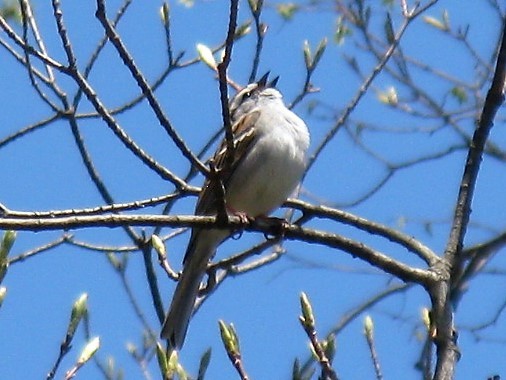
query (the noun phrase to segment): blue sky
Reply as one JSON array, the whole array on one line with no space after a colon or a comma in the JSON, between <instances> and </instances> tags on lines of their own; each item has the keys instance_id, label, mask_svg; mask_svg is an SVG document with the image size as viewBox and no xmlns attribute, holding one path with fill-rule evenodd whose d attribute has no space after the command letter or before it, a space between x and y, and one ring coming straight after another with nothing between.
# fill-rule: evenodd
<instances>
[{"instance_id":1,"label":"blue sky","mask_svg":"<svg viewBox=\"0 0 506 380\"><path fill-rule=\"evenodd\" d=\"M287 256L270 266L226 281L195 315L180 360L195 375L200 355L210 346L213 350L208 379L237 378L218 339L217 319L233 322L239 334L246 368L252 379L289 378L294 357L308 357L307 340L298 322L300 291L306 292L313 303L321 336L338 323L343 315L382 289L399 282L346 253L297 242L286 242ZM127 379L141 378L141 372L125 350L127 341L139 345L142 331L117 277L102 254L64 246L11 266L4 282L9 292L0 312L0 378L41 378L51 368L63 338L72 303L83 291L89 294L91 333L101 337L100 359L112 356L117 366L123 368ZM351 37L341 46L331 40L338 15L330 10L301 12L291 22L283 22L268 1L263 18L269 26L259 71L280 75L279 88L289 103L303 86L304 65L302 46L306 38L313 48L324 36L329 38L328 48L311 82L321 91L308 97L294 109L310 125L313 151L334 123L329 118L346 106L362 82L345 64L345 56L356 55L366 76L375 64L371 57L358 49ZM0 187L0 202L14 210L42 210L92 207L103 203L86 173L66 122L57 122L0 149L0 170L4 178ZM384 188L367 201L347 210L411 233L439 253L445 245L466 152L457 152L442 160L431 161L396 173ZM484 275L473 280L457 314L463 356L457 371L458 378L481 378L506 372L503 356L505 334L503 317L478 340L464 328L485 322L503 304L505 279L502 275ZM172 123L195 151L220 127L221 118L217 84L211 71L201 63L173 72L155 93ZM385 173L385 167L372 159L342 130L325 150L304 181L305 200L337 206L350 203L373 186ZM370 312L375 322L377 348L385 378L419 378L413 369L422 345L415 335L422 332L420 310L430 304L426 294L415 287L376 306ZM100 120L81 120L83 135L97 168L118 203L167 194L173 187L134 159ZM195 44L214 46L222 42L227 28L228 6L224 1L199 1L191 8L171 2L172 34L175 52L185 51L183 61L196 57ZM148 79L154 80L167 64L165 41L158 12L161 2L135 2L117 29ZM0 76L0 140L11 133L52 114L31 89L25 71L2 48ZM467 82L477 69L463 48L439 31L418 19L410 26L401 45L405 53ZM504 228L506 171L505 163L486 157L480 175L472 216L472 228L465 242L476 244ZM189 165L159 126L146 102L116 118L136 141L157 160L180 175L185 175ZM452 27L470 25L469 40L483 57L489 58L499 36L500 22L485 1L462 2L442 0L426 14L440 18L444 9L448 10ZM393 134L368 132L363 141L393 163L436 151L459 140L451 130L442 129L432 134ZM403 99L411 95L386 75L381 74L351 116L351 120L405 130L415 127L435 128L437 121L411 118L378 102L377 92L394 85ZM89 80L107 107L118 107L140 92L110 44L101 56ZM362 315L339 336L335 367L343 379L372 378L374 374L362 333ZM81 69L103 33L94 16L94 1L77 5L63 3L64 16ZM358 239L410 264L423 265L414 256L388 242L335 223L314 220L310 225ZM136 298L154 329L158 329L139 253L129 257L127 275ZM56 60L65 60L48 3L34 2L33 7L49 52ZM255 41L252 34L235 44L230 74L238 83L247 83ZM109 246L132 245L120 229L89 229L72 232L77 240ZM19 233L12 256L61 237L61 232ZM413 76L423 89L437 97L449 89L448 84L435 81L421 71L413 70ZM260 235L246 234L238 241L229 241L219 249L217 258L222 258L262 239ZM189 234L167 241L170 261L178 270ZM77 331L73 349L63 362L58 378L71 366L84 342L82 330ZM380 38L385 7L373 1L373 22ZM157 267L161 291L168 304L174 286ZM190 214L194 208L193 197L175 204L174 213ZM504 146L506 137L499 121L491 136L499 147ZM64 91L73 95L77 86L61 74L56 74ZM332 112L322 107L308 114L308 103L316 100L332 106ZM80 378L98 378L96 366L86 365ZM503 269L504 260L498 253L489 268ZM240 23L249 18L246 2L241 2ZM391 9L396 28L400 23L397 1ZM110 18L121 3L108 0ZM472 132L472 120L463 120L461 128ZM90 112L91 106L84 101L79 112ZM156 364L148 367L156 379ZM141 211L157 213L160 207ZM460 108L455 101L448 107ZM202 177L192 183L200 185Z\"/></svg>"}]
</instances>

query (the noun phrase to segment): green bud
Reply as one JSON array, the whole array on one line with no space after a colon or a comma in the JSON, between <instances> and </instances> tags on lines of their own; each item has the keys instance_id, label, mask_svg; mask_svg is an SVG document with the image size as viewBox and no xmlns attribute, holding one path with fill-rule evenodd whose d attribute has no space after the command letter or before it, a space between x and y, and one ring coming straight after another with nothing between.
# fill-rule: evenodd
<instances>
[{"instance_id":1,"label":"green bud","mask_svg":"<svg viewBox=\"0 0 506 380\"><path fill-rule=\"evenodd\" d=\"M233 339L234 346L234 350L237 354L241 354L240 353L239 339L237 333L233 324L230 324L229 327L230 332Z\"/></svg>"},{"instance_id":2,"label":"green bud","mask_svg":"<svg viewBox=\"0 0 506 380\"><path fill-rule=\"evenodd\" d=\"M382 103L393 106L396 106L398 103L398 96L395 87L391 86L386 91L378 93L378 100Z\"/></svg>"},{"instance_id":3,"label":"green bud","mask_svg":"<svg viewBox=\"0 0 506 380\"><path fill-rule=\"evenodd\" d=\"M300 300L302 315L300 318L301 322L304 326L314 328L315 324L315 320L311 304L307 296L304 292L302 292L300 298Z\"/></svg>"},{"instance_id":4,"label":"green bud","mask_svg":"<svg viewBox=\"0 0 506 380\"><path fill-rule=\"evenodd\" d=\"M442 31L448 31L449 29L449 25L447 25L442 21L430 16L423 16L423 18L424 22Z\"/></svg>"},{"instance_id":5,"label":"green bud","mask_svg":"<svg viewBox=\"0 0 506 380\"><path fill-rule=\"evenodd\" d=\"M0 307L1 307L6 296L7 292L7 288L2 286L0 288Z\"/></svg>"},{"instance_id":6,"label":"green bud","mask_svg":"<svg viewBox=\"0 0 506 380\"><path fill-rule=\"evenodd\" d=\"M166 374L167 378L171 379L175 376L173 375L178 372L178 370L179 366L180 368L178 355L176 350L172 350L170 353L167 363L167 370Z\"/></svg>"},{"instance_id":7,"label":"green bud","mask_svg":"<svg viewBox=\"0 0 506 380\"><path fill-rule=\"evenodd\" d=\"M164 243L161 238L157 235L153 234L151 237L151 242L152 246L157 252L161 257L165 258L166 256L166 248Z\"/></svg>"},{"instance_id":8,"label":"green bud","mask_svg":"<svg viewBox=\"0 0 506 380\"><path fill-rule=\"evenodd\" d=\"M281 3L283 4L278 4L276 7L279 14L285 21L289 21L292 20L295 14L299 9L299 5L298 5L294 3Z\"/></svg>"},{"instance_id":9,"label":"green bud","mask_svg":"<svg viewBox=\"0 0 506 380\"><path fill-rule=\"evenodd\" d=\"M169 25L170 21L170 8L168 3L166 2L165 1L160 9L160 16L164 25L167 26Z\"/></svg>"},{"instance_id":10,"label":"green bud","mask_svg":"<svg viewBox=\"0 0 506 380\"><path fill-rule=\"evenodd\" d=\"M462 104L466 102L468 98L467 94L464 88L459 86L455 86L457 87L453 87L451 91L451 95L457 100L459 104Z\"/></svg>"},{"instance_id":11,"label":"green bud","mask_svg":"<svg viewBox=\"0 0 506 380\"><path fill-rule=\"evenodd\" d=\"M82 351L80 356L78 360L78 365L82 365L91 359L98 350L100 347L100 339L97 335L97 337L92 338L86 345Z\"/></svg>"},{"instance_id":12,"label":"green bud","mask_svg":"<svg viewBox=\"0 0 506 380\"><path fill-rule=\"evenodd\" d=\"M1 283L7 271L9 264L9 262L7 258L10 251L15 241L16 237L16 231L9 230L4 233L2 240L0 244L0 283Z\"/></svg>"},{"instance_id":13,"label":"green bud","mask_svg":"<svg viewBox=\"0 0 506 380\"><path fill-rule=\"evenodd\" d=\"M219 320L219 325L221 337L225 347L226 351L231 355L235 356L240 355L240 350L238 337L233 325L234 324L227 325L223 320Z\"/></svg>"},{"instance_id":14,"label":"green bud","mask_svg":"<svg viewBox=\"0 0 506 380\"><path fill-rule=\"evenodd\" d=\"M196 47L200 60L206 64L209 67L214 70L216 70L217 66L217 64L210 48L203 44L198 43Z\"/></svg>"},{"instance_id":15,"label":"green bud","mask_svg":"<svg viewBox=\"0 0 506 380\"><path fill-rule=\"evenodd\" d=\"M387 15L384 26L386 38L388 43L390 44L394 43L395 39L395 35L393 27L392 19L391 18L390 13L387 13Z\"/></svg>"},{"instance_id":16,"label":"green bud","mask_svg":"<svg viewBox=\"0 0 506 380\"><path fill-rule=\"evenodd\" d=\"M211 355L211 348L210 348L205 351L200 360L199 368L198 373L198 379L203 379L205 378L205 374L210 363Z\"/></svg>"},{"instance_id":17,"label":"green bud","mask_svg":"<svg viewBox=\"0 0 506 380\"><path fill-rule=\"evenodd\" d=\"M374 332L374 324L372 318L368 315L367 315L364 320L364 334L368 337L372 337Z\"/></svg>"},{"instance_id":18,"label":"green bud","mask_svg":"<svg viewBox=\"0 0 506 380\"><path fill-rule=\"evenodd\" d=\"M6 275L9 264L8 260L6 259L2 260L0 260L0 284L3 280L3 279L5 276Z\"/></svg>"},{"instance_id":19,"label":"green bud","mask_svg":"<svg viewBox=\"0 0 506 380\"><path fill-rule=\"evenodd\" d=\"M8 261L0 261L0 284L3 280L3 279L5 276L6 275L9 264Z\"/></svg>"},{"instance_id":20,"label":"green bud","mask_svg":"<svg viewBox=\"0 0 506 380\"><path fill-rule=\"evenodd\" d=\"M326 357L327 357L331 362L334 357L336 352L336 343L335 336L336 335L332 334L328 336L328 338L324 341L323 348Z\"/></svg>"},{"instance_id":21,"label":"green bud","mask_svg":"<svg viewBox=\"0 0 506 380\"><path fill-rule=\"evenodd\" d=\"M4 234L2 240L0 244L0 261L2 261L6 259L15 241L16 237L16 231L10 230L4 232Z\"/></svg>"},{"instance_id":22,"label":"green bud","mask_svg":"<svg viewBox=\"0 0 506 380\"><path fill-rule=\"evenodd\" d=\"M256 13L258 10L258 0L248 0L248 4L252 12L252 13Z\"/></svg>"},{"instance_id":23,"label":"green bud","mask_svg":"<svg viewBox=\"0 0 506 380\"><path fill-rule=\"evenodd\" d=\"M313 66L316 66L320 60L326 48L327 44L327 39L328 38L324 37L317 46L315 54L313 61Z\"/></svg>"},{"instance_id":24,"label":"green bud","mask_svg":"<svg viewBox=\"0 0 506 380\"><path fill-rule=\"evenodd\" d=\"M304 57L306 68L310 69L312 66L312 59L310 46L308 40L304 40L303 45L303 49Z\"/></svg>"},{"instance_id":25,"label":"green bud","mask_svg":"<svg viewBox=\"0 0 506 380\"><path fill-rule=\"evenodd\" d=\"M227 326L223 320L219 320L218 323L219 323L220 333L221 337L223 341L230 341L231 339L229 331Z\"/></svg>"},{"instance_id":26,"label":"green bud","mask_svg":"<svg viewBox=\"0 0 506 380\"><path fill-rule=\"evenodd\" d=\"M250 33L251 29L251 21L248 21L243 24L237 27L235 33L235 38L238 39Z\"/></svg>"},{"instance_id":27,"label":"green bud","mask_svg":"<svg viewBox=\"0 0 506 380\"><path fill-rule=\"evenodd\" d=\"M71 340L80 322L83 317L87 312L87 304L88 294L84 292L75 302L72 308L70 320L67 331L67 338Z\"/></svg>"},{"instance_id":28,"label":"green bud","mask_svg":"<svg viewBox=\"0 0 506 380\"><path fill-rule=\"evenodd\" d=\"M116 254L115 254L111 252L107 252L106 255L107 258L115 270L121 271L122 269L122 265L121 261L117 258Z\"/></svg>"},{"instance_id":29,"label":"green bud","mask_svg":"<svg viewBox=\"0 0 506 380\"><path fill-rule=\"evenodd\" d=\"M292 370L292 379L300 380L301 378L301 372L300 363L298 358L296 358L293 365Z\"/></svg>"},{"instance_id":30,"label":"green bud","mask_svg":"<svg viewBox=\"0 0 506 380\"><path fill-rule=\"evenodd\" d=\"M346 20L342 15L338 17L335 30L334 37L335 42L339 45L343 44L346 36L351 35L352 31L351 30L346 24Z\"/></svg>"},{"instance_id":31,"label":"green bud","mask_svg":"<svg viewBox=\"0 0 506 380\"><path fill-rule=\"evenodd\" d=\"M126 344L126 349L128 353L134 357L137 357L137 348L134 343L128 342Z\"/></svg>"},{"instance_id":32,"label":"green bud","mask_svg":"<svg viewBox=\"0 0 506 380\"><path fill-rule=\"evenodd\" d=\"M159 368L162 376L162 378L166 378L166 376L168 372L168 361L166 353L160 342L156 341L156 354L158 365Z\"/></svg>"},{"instance_id":33,"label":"green bud","mask_svg":"<svg viewBox=\"0 0 506 380\"><path fill-rule=\"evenodd\" d=\"M6 20L11 20L11 19L20 24L22 23L22 14L20 6L20 3L16 1L10 1L8 2L4 0L2 5L0 7L0 16L4 18Z\"/></svg>"}]
</instances>

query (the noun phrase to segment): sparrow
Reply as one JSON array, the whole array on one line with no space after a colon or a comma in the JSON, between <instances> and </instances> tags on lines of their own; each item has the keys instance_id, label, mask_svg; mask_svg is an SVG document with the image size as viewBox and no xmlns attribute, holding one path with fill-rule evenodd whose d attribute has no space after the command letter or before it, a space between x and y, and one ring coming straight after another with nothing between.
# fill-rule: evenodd
<instances>
[{"instance_id":1,"label":"sparrow","mask_svg":"<svg viewBox=\"0 0 506 380\"><path fill-rule=\"evenodd\" d=\"M227 142L223 141L214 156L213 161L220 174L221 184L216 181L206 180L199 195L195 211L195 215L215 215L225 200L226 210L234 214L246 215L251 218L266 216L282 205L292 193L300 181L306 169L306 160L310 139L308 128L304 122L284 104L281 93L275 88L279 77L268 83L268 72L258 81L247 85L234 96L229 104L230 115L235 148L232 159L227 158ZM218 246L233 233L229 229L197 228L192 229L190 240L183 261L183 268L161 331L161 338L167 339L171 348L177 350L182 348L196 301L199 295L199 290L209 262L214 255ZM220 199L216 186L224 187L224 199Z\"/></svg>"}]
</instances>

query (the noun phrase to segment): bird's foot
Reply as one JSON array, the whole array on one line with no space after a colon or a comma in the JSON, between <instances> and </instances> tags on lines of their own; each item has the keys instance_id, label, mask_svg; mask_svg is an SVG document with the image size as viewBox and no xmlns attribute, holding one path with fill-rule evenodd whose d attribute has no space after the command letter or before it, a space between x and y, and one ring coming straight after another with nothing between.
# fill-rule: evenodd
<instances>
[{"instance_id":1,"label":"bird's foot","mask_svg":"<svg viewBox=\"0 0 506 380\"><path fill-rule=\"evenodd\" d=\"M231 215L239 218L242 225L247 225L253 222L254 218L250 217L246 212L236 210L232 208L228 207L227 208L227 209ZM235 240L239 239L242 235L245 229L241 226L234 230L231 236L231 238Z\"/></svg>"}]
</instances>

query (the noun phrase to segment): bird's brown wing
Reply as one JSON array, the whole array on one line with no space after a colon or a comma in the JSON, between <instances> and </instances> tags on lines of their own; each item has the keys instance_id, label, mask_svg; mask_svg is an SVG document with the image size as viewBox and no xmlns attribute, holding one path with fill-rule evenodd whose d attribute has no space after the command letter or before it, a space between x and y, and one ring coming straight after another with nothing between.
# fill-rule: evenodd
<instances>
[{"instance_id":1,"label":"bird's brown wing","mask_svg":"<svg viewBox=\"0 0 506 380\"><path fill-rule=\"evenodd\" d=\"M254 127L260 115L260 111L255 111L249 113L241 118L234 124L232 129L234 137L235 148L231 162L228 166L226 162L227 150L227 145L224 139L213 158L215 168L220 171L221 182L214 180L207 179L203 186L198 199L195 211L195 215L213 215L220 205L217 203L222 201L216 197L218 193L216 186L224 186L226 191L229 181L234 172L246 155L246 153L256 138L255 129ZM202 230L198 228L193 228L188 246L182 263L185 264L193 253L195 249L195 245L199 235Z\"/></svg>"},{"instance_id":2,"label":"bird's brown wing","mask_svg":"<svg viewBox=\"0 0 506 380\"><path fill-rule=\"evenodd\" d=\"M243 116L233 125L232 130L234 137L235 148L231 162L227 165L227 143L224 139L213 158L215 167L220 173L221 182L226 189L230 179L236 169L247 154L246 153L256 138L256 129L254 127L260 115L260 111L253 111ZM217 192L215 187L220 185L218 181L211 181L207 179L204 184L198 200L195 212L196 215L209 215L215 213L218 207L216 196Z\"/></svg>"}]
</instances>

